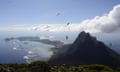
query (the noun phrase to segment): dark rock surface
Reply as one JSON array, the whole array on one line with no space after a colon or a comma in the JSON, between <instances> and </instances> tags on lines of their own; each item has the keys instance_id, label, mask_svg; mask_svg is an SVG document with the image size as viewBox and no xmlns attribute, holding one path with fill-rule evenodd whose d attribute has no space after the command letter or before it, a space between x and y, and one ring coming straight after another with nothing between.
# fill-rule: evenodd
<instances>
[{"instance_id":1,"label":"dark rock surface","mask_svg":"<svg viewBox=\"0 0 120 72\"><path fill-rule=\"evenodd\" d=\"M62 64L69 65L77 65L92 64L101 64L111 66L116 67L120 66L120 55L118 54L114 51L106 46L103 42L99 41L94 37L93 38L90 34L83 31L83 32L80 33L72 45L68 48L67 49L64 53L57 54L57 53L54 55L53 56L49 61L50 64L53 65L64 65ZM64 47L63 49L59 49L62 50L64 51Z\"/></svg>"}]
</instances>

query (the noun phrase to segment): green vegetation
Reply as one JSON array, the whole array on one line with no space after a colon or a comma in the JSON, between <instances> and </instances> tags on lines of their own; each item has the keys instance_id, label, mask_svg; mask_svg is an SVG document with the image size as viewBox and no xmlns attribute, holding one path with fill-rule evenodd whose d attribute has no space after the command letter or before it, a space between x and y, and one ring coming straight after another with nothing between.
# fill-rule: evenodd
<instances>
[{"instance_id":1,"label":"green vegetation","mask_svg":"<svg viewBox=\"0 0 120 72\"><path fill-rule=\"evenodd\" d=\"M37 61L30 64L0 64L0 72L120 72L120 68L114 69L110 67L102 65L97 64L87 65L73 66L68 66L64 65L60 66L52 66L47 63L48 62L46 62Z\"/></svg>"}]
</instances>

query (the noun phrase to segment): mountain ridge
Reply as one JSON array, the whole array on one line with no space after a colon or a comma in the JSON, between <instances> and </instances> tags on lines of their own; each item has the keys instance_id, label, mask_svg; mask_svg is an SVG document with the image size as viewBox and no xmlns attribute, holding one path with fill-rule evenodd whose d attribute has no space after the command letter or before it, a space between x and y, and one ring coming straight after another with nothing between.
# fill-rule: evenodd
<instances>
[{"instance_id":1,"label":"mountain ridge","mask_svg":"<svg viewBox=\"0 0 120 72\"><path fill-rule=\"evenodd\" d=\"M59 54L58 57L54 58L54 57L58 54L54 55L53 56L49 61L50 64L55 65L60 65L64 64L69 65L77 65L92 64L101 64L105 65L114 66L112 67L120 66L120 55L119 55L114 51L108 47L102 42L97 40L96 38L91 36L90 34L83 31L78 35L78 36L72 45L68 48L66 52Z\"/></svg>"}]
</instances>

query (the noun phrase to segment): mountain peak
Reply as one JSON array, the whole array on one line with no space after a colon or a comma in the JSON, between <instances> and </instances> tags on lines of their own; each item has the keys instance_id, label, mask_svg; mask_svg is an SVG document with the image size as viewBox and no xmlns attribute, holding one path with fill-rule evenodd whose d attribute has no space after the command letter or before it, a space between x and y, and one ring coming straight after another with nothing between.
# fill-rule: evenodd
<instances>
[{"instance_id":1,"label":"mountain peak","mask_svg":"<svg viewBox=\"0 0 120 72\"><path fill-rule=\"evenodd\" d=\"M90 34L83 31L78 35L78 36L74 42L67 50L67 51L55 58L50 60L49 63L55 65L60 65L64 64L69 65L76 65L91 64L102 64L112 66L120 66L120 56L115 52L106 46L103 42L99 41L94 37L90 35ZM63 48L62 48L63 50L65 49Z\"/></svg>"},{"instance_id":2,"label":"mountain peak","mask_svg":"<svg viewBox=\"0 0 120 72\"><path fill-rule=\"evenodd\" d=\"M85 47L85 49L88 48L92 47L91 48L93 47L90 45L97 44L99 41L96 40L96 37L91 36L90 34L85 32L86 31L82 31L78 36L71 46L69 50L68 51L69 54L73 53L75 51L79 49L77 48ZM89 46L87 47L84 46Z\"/></svg>"},{"instance_id":3,"label":"mountain peak","mask_svg":"<svg viewBox=\"0 0 120 72\"><path fill-rule=\"evenodd\" d=\"M77 36L75 43L78 39L81 43L83 41L84 43L87 39L88 40L96 41L96 38L92 36L88 33L87 33L84 31L82 31L78 36L78 38Z\"/></svg>"}]
</instances>

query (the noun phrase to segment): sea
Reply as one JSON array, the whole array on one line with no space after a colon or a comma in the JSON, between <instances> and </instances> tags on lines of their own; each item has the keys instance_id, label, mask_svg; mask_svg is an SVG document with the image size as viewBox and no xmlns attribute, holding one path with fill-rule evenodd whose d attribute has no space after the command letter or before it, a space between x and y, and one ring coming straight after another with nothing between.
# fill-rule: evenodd
<instances>
[{"instance_id":1,"label":"sea","mask_svg":"<svg viewBox=\"0 0 120 72\"><path fill-rule=\"evenodd\" d=\"M41 43L42 42L28 41L25 42L14 39L9 41L4 40L7 38L11 38L24 37L39 37L43 39L47 39L53 41L59 41L64 43L65 44L69 44L73 43L79 33L77 32L57 32L41 31L0 31L0 64L16 63L28 63L39 60L45 60L45 61L49 60L50 56L51 58L52 52L49 50L54 47L53 45ZM66 40L66 35L69 38L67 39Z\"/></svg>"},{"instance_id":2,"label":"sea","mask_svg":"<svg viewBox=\"0 0 120 72\"><path fill-rule=\"evenodd\" d=\"M55 47L54 45L42 43L41 42L29 41L22 41L14 39L10 40L11 41L6 41L6 38L10 38L25 37L39 37L43 39L47 39L53 41L59 41L64 43L65 44L72 44L75 40L80 32L78 31L60 31L56 32L46 31L0 31L0 64L8 64L19 63L17 64L22 63L29 63L35 61L41 60L42 61L48 61L52 55L52 53L51 48ZM98 40L104 42L106 45L120 54L120 34L116 33L112 34L114 33L92 33L91 35L96 37L97 39ZM67 40L66 38L67 36Z\"/></svg>"}]
</instances>

